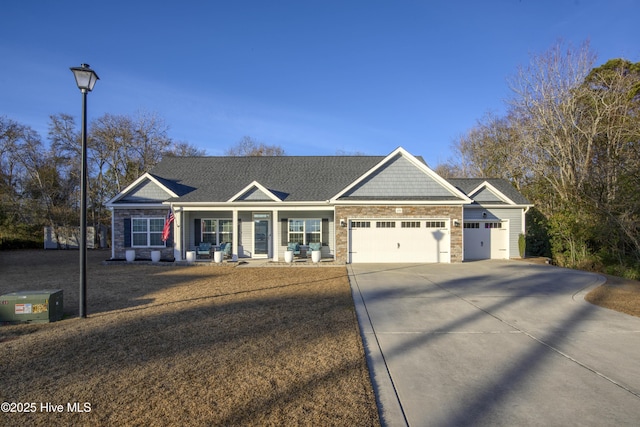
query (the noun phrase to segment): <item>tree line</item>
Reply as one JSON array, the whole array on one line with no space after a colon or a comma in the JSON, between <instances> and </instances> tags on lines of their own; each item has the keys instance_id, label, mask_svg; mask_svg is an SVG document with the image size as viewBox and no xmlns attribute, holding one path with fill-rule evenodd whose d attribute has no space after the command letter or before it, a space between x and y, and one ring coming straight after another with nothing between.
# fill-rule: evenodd
<instances>
[{"instance_id":1,"label":"tree line","mask_svg":"<svg viewBox=\"0 0 640 427\"><path fill-rule=\"evenodd\" d=\"M42 247L43 227L50 226L54 231L79 225L81 165L81 134L73 116L66 114L51 115L48 127L48 143L34 130L7 117L0 116L0 238L10 246L31 246ZM163 156L205 155L203 151L188 143L175 141L168 135L168 128L163 119L155 113L141 112L134 116L106 114L92 121L89 127L87 142L88 168L88 202L87 217L89 226L110 226L110 216L105 203L160 161Z\"/></svg>"},{"instance_id":2,"label":"tree line","mask_svg":"<svg viewBox=\"0 0 640 427\"><path fill-rule=\"evenodd\" d=\"M532 55L529 64L519 68L509 82L512 96L506 102L504 115L488 114L453 143L454 157L436 169L445 176L498 177L507 179L536 205L528 217L528 249L531 254L550 256L560 265L618 273L618 267L635 277L640 276L640 65L624 59L612 59L594 68L596 57L587 42L575 48L559 42L543 53Z\"/></svg>"}]
</instances>

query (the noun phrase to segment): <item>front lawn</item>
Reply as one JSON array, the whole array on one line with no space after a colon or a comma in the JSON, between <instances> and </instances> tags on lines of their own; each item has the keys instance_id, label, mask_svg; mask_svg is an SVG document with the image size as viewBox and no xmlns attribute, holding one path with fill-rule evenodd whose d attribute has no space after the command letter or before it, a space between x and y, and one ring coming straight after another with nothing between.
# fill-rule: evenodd
<instances>
[{"instance_id":1,"label":"front lawn","mask_svg":"<svg viewBox=\"0 0 640 427\"><path fill-rule=\"evenodd\" d=\"M66 319L56 323L0 326L0 402L36 403L36 413L1 413L0 425L293 425L379 425L376 405L359 333L345 267L263 268L216 266L101 265L101 261L109 257L109 252L90 250L88 268L88 319L78 319L78 251L0 251L0 294L21 290L63 288ZM47 403L64 406L62 413L48 411ZM82 408L83 413L70 413L69 409Z\"/></svg>"}]
</instances>

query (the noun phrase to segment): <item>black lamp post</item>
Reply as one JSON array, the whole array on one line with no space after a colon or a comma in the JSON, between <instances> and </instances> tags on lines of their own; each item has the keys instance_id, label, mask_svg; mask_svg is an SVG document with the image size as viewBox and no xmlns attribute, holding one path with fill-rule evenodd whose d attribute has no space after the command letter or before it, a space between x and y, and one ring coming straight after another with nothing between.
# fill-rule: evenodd
<instances>
[{"instance_id":1,"label":"black lamp post","mask_svg":"<svg viewBox=\"0 0 640 427\"><path fill-rule=\"evenodd\" d=\"M87 129L87 110L86 105L87 93L91 91L99 78L95 72L90 68L88 64L81 64L81 67L71 67L70 69L74 74L78 88L82 91L82 155L81 184L80 236L79 248L80 252L80 278L79 301L79 317L83 318L87 318L86 307L87 303L86 294L86 283L87 279L86 268L87 249L86 245L87 235Z\"/></svg>"}]
</instances>

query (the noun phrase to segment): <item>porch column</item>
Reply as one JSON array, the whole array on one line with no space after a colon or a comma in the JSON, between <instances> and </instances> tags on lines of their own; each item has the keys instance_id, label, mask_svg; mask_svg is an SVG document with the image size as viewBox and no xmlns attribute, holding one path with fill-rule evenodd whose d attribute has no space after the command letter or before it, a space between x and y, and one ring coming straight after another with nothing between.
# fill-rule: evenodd
<instances>
[{"instance_id":1,"label":"porch column","mask_svg":"<svg viewBox=\"0 0 640 427\"><path fill-rule=\"evenodd\" d=\"M182 225L183 221L183 212L182 208L174 208L174 233L174 257L176 261L182 261L183 259L183 229Z\"/></svg>"},{"instance_id":2,"label":"porch column","mask_svg":"<svg viewBox=\"0 0 640 427\"><path fill-rule=\"evenodd\" d=\"M115 259L115 229L115 209L112 207L107 208L111 211L111 259Z\"/></svg>"},{"instance_id":3,"label":"porch column","mask_svg":"<svg viewBox=\"0 0 640 427\"><path fill-rule=\"evenodd\" d=\"M273 251L272 258L274 262L279 262L279 253L278 255L280 244L280 222L278 216L278 211L273 209L272 214L272 239L271 239L273 247Z\"/></svg>"},{"instance_id":4,"label":"porch column","mask_svg":"<svg viewBox=\"0 0 640 427\"><path fill-rule=\"evenodd\" d=\"M238 259L238 237L239 232L238 223L238 210L233 208L232 215L232 224L233 228L232 237L232 260L237 261Z\"/></svg>"}]
</instances>

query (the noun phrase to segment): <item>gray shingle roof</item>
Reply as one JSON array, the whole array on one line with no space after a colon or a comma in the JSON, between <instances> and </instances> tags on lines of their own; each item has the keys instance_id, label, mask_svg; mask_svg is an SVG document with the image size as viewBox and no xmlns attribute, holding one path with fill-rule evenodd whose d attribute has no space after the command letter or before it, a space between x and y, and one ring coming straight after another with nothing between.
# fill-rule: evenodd
<instances>
[{"instance_id":1,"label":"gray shingle roof","mask_svg":"<svg viewBox=\"0 0 640 427\"><path fill-rule=\"evenodd\" d=\"M272 157L166 157L149 172L178 195L181 202L225 202L250 184L255 181L282 197L287 201L323 201L331 198L385 158L381 156L276 156Z\"/></svg>"},{"instance_id":2,"label":"gray shingle roof","mask_svg":"<svg viewBox=\"0 0 640 427\"><path fill-rule=\"evenodd\" d=\"M387 157L385 156L274 156L272 157L166 157L150 171L151 175L177 195L180 202L226 202L255 181L262 185L284 201L290 202L323 201L333 197ZM448 179L450 183L467 195L485 181L488 182L517 204L531 204L507 180L493 178L489 179ZM424 161L421 157L417 157L420 161ZM386 196L386 200L394 199Z\"/></svg>"},{"instance_id":3,"label":"gray shingle roof","mask_svg":"<svg viewBox=\"0 0 640 427\"><path fill-rule=\"evenodd\" d=\"M519 193L513 185L506 180L498 178L453 178L446 180L449 182L468 196L469 196L472 191L486 181L518 205L528 205L532 203Z\"/></svg>"}]
</instances>

